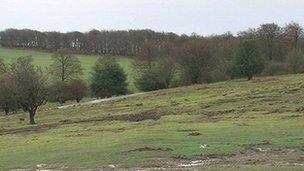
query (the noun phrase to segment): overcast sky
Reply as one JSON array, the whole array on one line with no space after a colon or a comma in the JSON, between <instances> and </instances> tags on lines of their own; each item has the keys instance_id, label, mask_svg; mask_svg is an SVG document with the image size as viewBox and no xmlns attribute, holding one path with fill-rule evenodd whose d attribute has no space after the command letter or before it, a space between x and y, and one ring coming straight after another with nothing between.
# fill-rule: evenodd
<instances>
[{"instance_id":1,"label":"overcast sky","mask_svg":"<svg viewBox=\"0 0 304 171\"><path fill-rule=\"evenodd\" d=\"M304 0L0 0L0 30L8 28L26 28L44 31L59 31L63 32L72 31L88 31L94 28L97 29L125 30L132 29L152 29L158 31L164 31L189 34L193 32L203 35L209 35L215 33L223 33L229 31L233 33L252 27L256 27L262 23L274 22L280 25L284 25L291 21L299 22L302 26L304 23Z\"/></svg>"}]
</instances>

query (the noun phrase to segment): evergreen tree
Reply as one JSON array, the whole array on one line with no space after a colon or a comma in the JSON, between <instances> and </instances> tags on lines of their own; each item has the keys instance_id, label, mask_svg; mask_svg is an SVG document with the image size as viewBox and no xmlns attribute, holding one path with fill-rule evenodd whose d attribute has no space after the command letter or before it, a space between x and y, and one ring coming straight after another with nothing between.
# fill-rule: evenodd
<instances>
[{"instance_id":1,"label":"evergreen tree","mask_svg":"<svg viewBox=\"0 0 304 171\"><path fill-rule=\"evenodd\" d=\"M232 64L232 71L238 71L237 73L241 74L239 75L241 76L245 76L249 80L251 80L253 76L262 72L264 67L264 61L260 54L259 50L254 41L248 41L245 41L240 44L235 58ZM232 72L235 73L237 72Z\"/></svg>"},{"instance_id":2,"label":"evergreen tree","mask_svg":"<svg viewBox=\"0 0 304 171\"><path fill-rule=\"evenodd\" d=\"M91 83L91 89L94 96L99 98L110 97L114 95L119 95L126 94L127 92L127 88L126 75L123 69L122 69L114 58L99 58L94 67L93 68L92 78Z\"/></svg>"}]
</instances>

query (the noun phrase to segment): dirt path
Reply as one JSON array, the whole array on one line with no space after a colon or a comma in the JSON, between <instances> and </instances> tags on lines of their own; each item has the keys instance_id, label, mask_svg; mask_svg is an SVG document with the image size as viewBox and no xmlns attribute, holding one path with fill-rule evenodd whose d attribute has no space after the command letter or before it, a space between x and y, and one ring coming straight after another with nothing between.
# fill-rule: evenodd
<instances>
[{"instance_id":1,"label":"dirt path","mask_svg":"<svg viewBox=\"0 0 304 171\"><path fill-rule=\"evenodd\" d=\"M114 97L101 99L93 100L88 102L73 104L56 107L59 109L64 109L76 106L81 106L86 105L99 103L111 101L122 99L130 97L132 97L142 95L147 93L141 92L143 93L138 93L126 95Z\"/></svg>"}]
</instances>

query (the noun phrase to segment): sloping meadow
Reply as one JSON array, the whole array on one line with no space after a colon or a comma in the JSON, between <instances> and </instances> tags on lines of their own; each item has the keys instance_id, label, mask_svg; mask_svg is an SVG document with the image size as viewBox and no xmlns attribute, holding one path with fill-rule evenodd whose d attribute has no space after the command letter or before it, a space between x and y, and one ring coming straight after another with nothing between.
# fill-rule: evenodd
<instances>
[{"instance_id":1,"label":"sloping meadow","mask_svg":"<svg viewBox=\"0 0 304 171\"><path fill-rule=\"evenodd\" d=\"M201 167L225 167L262 165L299 167L304 164L304 113L304 75L285 75L287 76L257 78L251 81L239 80L202 85L197 85L147 93L139 96L96 104L92 104L62 109L41 107L36 118L37 126L27 126L27 114L20 114L0 117L0 168L4 169L13 168L35 168L39 166L52 169L117 168L157 168L161 167L170 168Z\"/></svg>"}]
</instances>

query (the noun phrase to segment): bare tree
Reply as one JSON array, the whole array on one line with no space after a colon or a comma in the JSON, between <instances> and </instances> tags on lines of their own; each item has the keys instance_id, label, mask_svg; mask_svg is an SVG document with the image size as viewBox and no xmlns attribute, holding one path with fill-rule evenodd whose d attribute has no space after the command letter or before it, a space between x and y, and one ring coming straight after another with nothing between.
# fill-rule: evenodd
<instances>
[{"instance_id":1,"label":"bare tree","mask_svg":"<svg viewBox=\"0 0 304 171\"><path fill-rule=\"evenodd\" d=\"M52 56L53 63L51 65L51 74L52 74L54 78L59 78L60 81L64 82L68 80L79 76L83 74L83 69L80 62L77 57L76 57L67 51L65 50L60 50Z\"/></svg>"},{"instance_id":2,"label":"bare tree","mask_svg":"<svg viewBox=\"0 0 304 171\"><path fill-rule=\"evenodd\" d=\"M209 75L214 66L215 60L215 59L211 52L211 48L209 47L208 42L207 40L202 40L195 38L194 39L189 41L185 45L179 53L179 56L177 60L182 71L182 76L185 83L190 84L195 84L204 82L208 82Z\"/></svg>"},{"instance_id":3,"label":"bare tree","mask_svg":"<svg viewBox=\"0 0 304 171\"><path fill-rule=\"evenodd\" d=\"M291 40L292 46L293 48L297 50L298 50L299 46L299 43L300 39L303 35L303 28L297 23L293 22L289 24L284 28L284 32L286 37L290 42Z\"/></svg>"},{"instance_id":4,"label":"bare tree","mask_svg":"<svg viewBox=\"0 0 304 171\"><path fill-rule=\"evenodd\" d=\"M294 74L299 73L303 73L304 69L304 54L303 52L296 49L293 49L295 50L289 52L287 56L287 59L286 59L289 66L292 70Z\"/></svg>"},{"instance_id":5,"label":"bare tree","mask_svg":"<svg viewBox=\"0 0 304 171\"><path fill-rule=\"evenodd\" d=\"M152 68L152 64L156 57L157 51L156 47L151 43L147 41L143 44L143 46L142 51L140 55L140 58L146 62L147 62L149 68Z\"/></svg>"},{"instance_id":6,"label":"bare tree","mask_svg":"<svg viewBox=\"0 0 304 171\"><path fill-rule=\"evenodd\" d=\"M260 40L260 44L261 48L266 56L267 56L269 60L273 60L276 50L275 50L277 47L277 40L281 33L281 30L279 26L273 23L269 23L271 24L262 24L258 30L258 39Z\"/></svg>"},{"instance_id":7,"label":"bare tree","mask_svg":"<svg viewBox=\"0 0 304 171\"><path fill-rule=\"evenodd\" d=\"M44 105L46 102L47 94L47 90L45 86L46 82L45 77L44 78L40 68L36 67L32 64L32 57L19 57L11 66L11 72L10 72L12 79L14 87L15 85L14 91L17 101L18 106L24 111L29 113L30 120L30 124L35 124L34 117L39 106Z\"/></svg>"}]
</instances>

